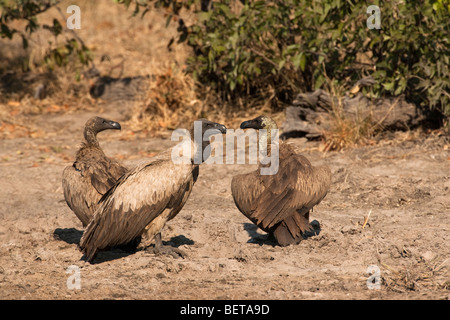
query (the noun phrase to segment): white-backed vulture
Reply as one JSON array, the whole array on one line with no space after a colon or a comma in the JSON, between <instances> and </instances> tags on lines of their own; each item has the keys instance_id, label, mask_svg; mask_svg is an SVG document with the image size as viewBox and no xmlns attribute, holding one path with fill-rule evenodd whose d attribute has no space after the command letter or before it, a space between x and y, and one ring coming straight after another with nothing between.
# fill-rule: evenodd
<instances>
[{"instance_id":1,"label":"white-backed vulture","mask_svg":"<svg viewBox=\"0 0 450 320\"><path fill-rule=\"evenodd\" d=\"M231 185L232 194L237 208L248 218L261 229L274 236L279 245L284 246L297 243L301 241L305 232L312 229L309 220L309 211L327 195L331 182L331 170L326 166L313 167L309 160L300 154L296 154L292 148L283 142L279 141L279 154L278 173L271 175L261 175L260 169L266 165L260 164L258 170L249 173L234 176ZM268 153L270 155L270 142L271 130L277 129L277 125L270 117L260 116L255 119L243 122L239 128L267 129L267 131L260 130L260 149L262 141L266 141ZM263 138L262 134L266 134L267 140Z\"/></svg>"},{"instance_id":2,"label":"white-backed vulture","mask_svg":"<svg viewBox=\"0 0 450 320\"><path fill-rule=\"evenodd\" d=\"M203 151L209 144L209 139L204 141L192 138L195 130L193 126L188 140L184 142L188 148L187 152L182 153L181 161L174 161L174 147L152 158L141 163L124 175L118 181L100 200L100 205L93 218L87 227L80 241L80 249L85 255L86 261L91 261L99 250L127 243L143 234L147 241L155 240L154 252L175 252L183 256L182 250L162 245L161 231L166 222L174 218L183 207L189 196L199 173L199 164L206 159ZM200 128L200 134L204 134L208 130L212 128L214 133L226 133L226 126L203 119L196 121ZM201 161L194 161L200 150L202 155Z\"/></svg>"},{"instance_id":3,"label":"white-backed vulture","mask_svg":"<svg viewBox=\"0 0 450 320\"><path fill-rule=\"evenodd\" d=\"M84 136L85 140L76 154L76 159L73 165L66 167L63 172L62 185L66 202L70 208L81 221L85 228L88 224L98 206L98 203L101 198L116 182L120 176L127 172L127 168L123 166L116 161L107 157L101 148L97 139L97 134L102 131L110 129L116 130L120 130L122 126L117 122L104 119L100 117L92 117L86 122L84 130Z\"/></svg>"}]
</instances>

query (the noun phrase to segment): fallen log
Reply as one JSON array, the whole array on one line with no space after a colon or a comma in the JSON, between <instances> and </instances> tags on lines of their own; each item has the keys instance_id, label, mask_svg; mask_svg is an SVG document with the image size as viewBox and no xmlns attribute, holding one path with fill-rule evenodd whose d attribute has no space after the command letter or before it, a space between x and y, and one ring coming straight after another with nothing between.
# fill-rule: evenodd
<instances>
[{"instance_id":1,"label":"fallen log","mask_svg":"<svg viewBox=\"0 0 450 320\"><path fill-rule=\"evenodd\" d=\"M119 78L113 78L108 76L104 76L95 80L95 81L91 86L89 91L92 98L97 99L101 99L110 102L115 101L134 100L144 96L149 86L149 76L142 76Z\"/></svg>"},{"instance_id":2,"label":"fallen log","mask_svg":"<svg viewBox=\"0 0 450 320\"><path fill-rule=\"evenodd\" d=\"M337 117L357 122L363 119L378 130L403 130L417 126L424 120L424 116L419 112L414 104L406 102L402 96L394 98L393 97L381 98L374 101L367 98L361 92L351 95L352 92L359 91L362 83L357 83L350 92L349 94L340 99L332 96L327 92L320 89L313 92L303 93L298 94L291 106L286 108L286 119L282 126L283 131L282 138L301 137L305 137L309 139L316 139L321 137L332 128L333 124Z\"/></svg>"},{"instance_id":3,"label":"fallen log","mask_svg":"<svg viewBox=\"0 0 450 320\"><path fill-rule=\"evenodd\" d=\"M141 98L146 94L149 87L149 80L154 78L152 75L127 77L117 77L117 78L106 75L101 76L99 71L94 67L84 73L85 78L89 80L90 84L89 92L91 97L95 99L99 99L110 102L119 101L132 101Z\"/></svg>"}]
</instances>

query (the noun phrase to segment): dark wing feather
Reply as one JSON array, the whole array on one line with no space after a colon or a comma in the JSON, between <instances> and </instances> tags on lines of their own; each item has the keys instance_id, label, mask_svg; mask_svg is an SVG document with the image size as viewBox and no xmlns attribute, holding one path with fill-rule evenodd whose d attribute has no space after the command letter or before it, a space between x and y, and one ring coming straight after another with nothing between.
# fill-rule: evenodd
<instances>
[{"instance_id":1,"label":"dark wing feather","mask_svg":"<svg viewBox=\"0 0 450 320\"><path fill-rule=\"evenodd\" d=\"M116 182L121 176L127 172L127 169L116 162L106 158L92 165L91 168L92 169L89 173L91 180L92 186L102 195L106 193Z\"/></svg>"},{"instance_id":2,"label":"dark wing feather","mask_svg":"<svg viewBox=\"0 0 450 320\"><path fill-rule=\"evenodd\" d=\"M261 181L259 174L259 170L245 174L237 175L232 178L231 186L231 190L234 201L238 209L248 218L253 222L258 223L253 216L253 213L256 207L257 201L261 194L265 188Z\"/></svg>"},{"instance_id":3,"label":"dark wing feather","mask_svg":"<svg viewBox=\"0 0 450 320\"><path fill-rule=\"evenodd\" d=\"M270 229L287 217L304 208L307 212L312 199L313 173L311 165L307 159L299 155L293 155L287 158L280 159L279 170L276 175L271 175L261 176L262 183L266 186L265 190L258 199L257 207L253 215L261 225L263 229Z\"/></svg>"},{"instance_id":4,"label":"dark wing feather","mask_svg":"<svg viewBox=\"0 0 450 320\"><path fill-rule=\"evenodd\" d=\"M121 165L117 162L106 157L102 150L97 147L89 147L85 145L77 152L77 159L72 166L65 168L62 181L65 199L68 205L76 215L82 222L83 226L87 225L92 217L98 206L98 202L102 196L115 184L118 178L127 172L127 168Z\"/></svg>"},{"instance_id":5,"label":"dark wing feather","mask_svg":"<svg viewBox=\"0 0 450 320\"><path fill-rule=\"evenodd\" d=\"M320 202L328 191L331 181L331 173L327 167L313 167L306 158L293 152L286 144L280 144L280 159L278 172L274 175L259 175L260 169L250 174L237 176L232 179L232 191L235 202L240 211L266 232L273 232L278 241L283 245L295 242L301 237L301 233L310 228L308 212L312 207Z\"/></svg>"},{"instance_id":6,"label":"dark wing feather","mask_svg":"<svg viewBox=\"0 0 450 320\"><path fill-rule=\"evenodd\" d=\"M162 157L155 158L151 162L143 163L121 177L117 183L103 196L100 202L100 206L88 226L80 242L80 247L86 255L87 260L91 260L99 249L103 249L110 246L126 243L141 235L148 224L165 210L173 195L179 193L179 188L185 185L188 179L192 177L192 165L176 165L169 159Z\"/></svg>"},{"instance_id":7,"label":"dark wing feather","mask_svg":"<svg viewBox=\"0 0 450 320\"><path fill-rule=\"evenodd\" d=\"M62 183L64 193L64 197L68 206L72 210L82 223L84 227L88 224L97 207L97 203L101 196L91 185L89 179L84 177L72 166L64 168Z\"/></svg>"}]
</instances>

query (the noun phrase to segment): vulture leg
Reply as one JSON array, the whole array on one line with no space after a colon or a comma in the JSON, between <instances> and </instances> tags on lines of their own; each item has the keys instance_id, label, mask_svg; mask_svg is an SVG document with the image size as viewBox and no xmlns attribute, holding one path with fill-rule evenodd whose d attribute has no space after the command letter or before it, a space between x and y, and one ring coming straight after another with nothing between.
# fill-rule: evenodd
<instances>
[{"instance_id":1,"label":"vulture leg","mask_svg":"<svg viewBox=\"0 0 450 320\"><path fill-rule=\"evenodd\" d=\"M183 251L177 248L171 247L173 246L164 245L162 241L161 234L162 233L157 233L154 238L155 242L155 246L152 248L147 248L146 251L148 251L155 254L155 255L159 255L166 254L176 258L182 257L183 258L187 257L187 254Z\"/></svg>"}]
</instances>

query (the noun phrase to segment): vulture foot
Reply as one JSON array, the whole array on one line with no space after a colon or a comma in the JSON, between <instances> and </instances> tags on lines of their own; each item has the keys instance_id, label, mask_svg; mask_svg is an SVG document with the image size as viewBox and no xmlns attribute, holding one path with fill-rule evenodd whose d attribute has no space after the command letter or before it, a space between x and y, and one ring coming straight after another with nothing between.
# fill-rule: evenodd
<instances>
[{"instance_id":1,"label":"vulture foot","mask_svg":"<svg viewBox=\"0 0 450 320\"><path fill-rule=\"evenodd\" d=\"M175 258L179 258L179 257L183 258L187 257L187 255L183 250L166 245L163 245L161 237L161 233L158 233L155 237L155 246L153 247L149 247L145 250L156 255L169 255Z\"/></svg>"},{"instance_id":2,"label":"vulture foot","mask_svg":"<svg viewBox=\"0 0 450 320\"><path fill-rule=\"evenodd\" d=\"M180 257L184 259L187 255L183 250L166 245L162 245L160 246L150 247L145 250L156 255L169 255L173 257L174 258L180 258Z\"/></svg>"}]
</instances>

